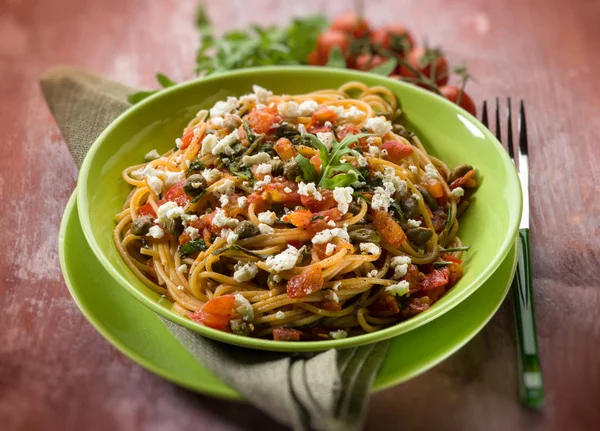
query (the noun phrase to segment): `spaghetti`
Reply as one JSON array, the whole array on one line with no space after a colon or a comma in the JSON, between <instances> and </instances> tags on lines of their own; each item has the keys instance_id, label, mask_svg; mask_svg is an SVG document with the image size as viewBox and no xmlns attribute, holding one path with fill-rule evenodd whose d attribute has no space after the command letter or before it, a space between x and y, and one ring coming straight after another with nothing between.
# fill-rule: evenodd
<instances>
[{"instance_id":1,"label":"spaghetti","mask_svg":"<svg viewBox=\"0 0 600 431\"><path fill-rule=\"evenodd\" d=\"M117 249L130 269L146 286L170 299L174 311L203 325L241 335L288 340L314 340L337 338L378 330L426 310L462 277L461 254L465 249L457 236L459 214L469 205L464 194L477 185L474 169L464 164L451 171L443 162L429 155L417 137L400 126L401 112L396 98L388 89L350 82L335 90L325 90L297 96L275 95L261 87L253 86L254 93L218 102L209 110L201 110L176 141L177 147L161 156L154 150L146 155L147 163L126 168L121 175L133 188L116 220L114 239Z\"/></svg>"}]
</instances>

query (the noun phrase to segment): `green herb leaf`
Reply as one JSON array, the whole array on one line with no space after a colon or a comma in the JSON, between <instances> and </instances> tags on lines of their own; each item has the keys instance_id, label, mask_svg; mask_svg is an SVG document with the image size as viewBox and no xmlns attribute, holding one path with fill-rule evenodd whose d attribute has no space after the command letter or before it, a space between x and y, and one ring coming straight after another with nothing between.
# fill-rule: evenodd
<instances>
[{"instance_id":1,"label":"green herb leaf","mask_svg":"<svg viewBox=\"0 0 600 431\"><path fill-rule=\"evenodd\" d=\"M435 269L439 269L447 266L452 265L453 262L445 261L436 261L438 262L434 262L433 265Z\"/></svg>"},{"instance_id":2,"label":"green herb leaf","mask_svg":"<svg viewBox=\"0 0 600 431\"><path fill-rule=\"evenodd\" d=\"M156 78L159 83L163 88L167 88L171 86L176 85L176 82L172 80L165 75L161 73L156 73Z\"/></svg>"},{"instance_id":3,"label":"green herb leaf","mask_svg":"<svg viewBox=\"0 0 600 431\"><path fill-rule=\"evenodd\" d=\"M395 69L397 65L397 60L393 58L389 58L386 62L369 70L370 73L373 73L378 75L389 76Z\"/></svg>"},{"instance_id":4,"label":"green herb leaf","mask_svg":"<svg viewBox=\"0 0 600 431\"><path fill-rule=\"evenodd\" d=\"M190 241L183 245L179 247L179 252L182 257L187 257L188 255L202 251L206 251L208 248L204 240L200 239L201 240Z\"/></svg>"},{"instance_id":5,"label":"green herb leaf","mask_svg":"<svg viewBox=\"0 0 600 431\"><path fill-rule=\"evenodd\" d=\"M252 131L247 121L244 121L243 126L244 129L247 135L249 142L252 143L255 141L256 137L256 136Z\"/></svg>"},{"instance_id":6,"label":"green herb leaf","mask_svg":"<svg viewBox=\"0 0 600 431\"><path fill-rule=\"evenodd\" d=\"M330 52L328 60L326 66L330 67L339 68L346 68L346 61L342 52L338 46L335 46Z\"/></svg>"},{"instance_id":7,"label":"green herb leaf","mask_svg":"<svg viewBox=\"0 0 600 431\"><path fill-rule=\"evenodd\" d=\"M302 172L304 181L309 182L316 182L318 178L318 174L315 167L307 158L300 154L298 154L295 159Z\"/></svg>"},{"instance_id":8,"label":"green herb leaf","mask_svg":"<svg viewBox=\"0 0 600 431\"><path fill-rule=\"evenodd\" d=\"M202 161L198 160L194 160L190 165L186 172L186 177L187 177L196 172L200 172L206 168L205 164Z\"/></svg>"}]
</instances>

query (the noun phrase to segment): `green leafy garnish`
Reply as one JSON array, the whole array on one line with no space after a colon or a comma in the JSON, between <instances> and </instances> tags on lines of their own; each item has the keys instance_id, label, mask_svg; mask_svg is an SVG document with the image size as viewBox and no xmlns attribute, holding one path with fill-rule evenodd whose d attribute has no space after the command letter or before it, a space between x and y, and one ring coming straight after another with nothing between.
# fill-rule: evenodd
<instances>
[{"instance_id":1,"label":"green leafy garnish","mask_svg":"<svg viewBox=\"0 0 600 431\"><path fill-rule=\"evenodd\" d=\"M244 121L243 126L244 129L247 135L249 142L252 143L255 141L256 137L256 136L252 131L247 121Z\"/></svg>"},{"instance_id":2,"label":"green leafy garnish","mask_svg":"<svg viewBox=\"0 0 600 431\"><path fill-rule=\"evenodd\" d=\"M435 269L439 269L447 266L452 265L453 262L445 261L436 261L438 262L434 262L433 265Z\"/></svg>"},{"instance_id":3,"label":"green leafy garnish","mask_svg":"<svg viewBox=\"0 0 600 431\"><path fill-rule=\"evenodd\" d=\"M395 69L397 65L397 60L393 58L389 58L386 62L369 70L370 73L372 73L385 76L389 76Z\"/></svg>"},{"instance_id":4,"label":"green leafy garnish","mask_svg":"<svg viewBox=\"0 0 600 431\"><path fill-rule=\"evenodd\" d=\"M208 248L203 238L198 240L190 241L179 247L179 250L181 257L185 257L189 255L197 252L206 251Z\"/></svg>"},{"instance_id":5,"label":"green leafy garnish","mask_svg":"<svg viewBox=\"0 0 600 431\"><path fill-rule=\"evenodd\" d=\"M470 251L468 250L472 247L470 246L459 246L461 247L442 248L440 246L440 250L444 252L449 252L466 251Z\"/></svg>"},{"instance_id":6,"label":"green leafy garnish","mask_svg":"<svg viewBox=\"0 0 600 431\"><path fill-rule=\"evenodd\" d=\"M328 60L326 66L330 67L339 68L346 68L346 61L342 52L338 46L335 46L330 52Z\"/></svg>"},{"instance_id":7,"label":"green leafy garnish","mask_svg":"<svg viewBox=\"0 0 600 431\"><path fill-rule=\"evenodd\" d=\"M205 169L205 165L202 161L198 160L194 160L190 165L187 170L186 173L186 177L188 177L194 173L199 172Z\"/></svg>"},{"instance_id":8,"label":"green leafy garnish","mask_svg":"<svg viewBox=\"0 0 600 431\"><path fill-rule=\"evenodd\" d=\"M298 165L302 172L303 176L303 180L307 182L316 182L318 178L318 174L314 165L307 158L300 154L298 154L295 159Z\"/></svg>"}]
</instances>

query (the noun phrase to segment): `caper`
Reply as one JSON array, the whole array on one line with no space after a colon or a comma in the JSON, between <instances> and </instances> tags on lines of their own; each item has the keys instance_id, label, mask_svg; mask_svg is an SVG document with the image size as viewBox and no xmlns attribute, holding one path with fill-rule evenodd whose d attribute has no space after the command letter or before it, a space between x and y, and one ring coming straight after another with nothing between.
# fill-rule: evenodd
<instances>
[{"instance_id":1,"label":"caper","mask_svg":"<svg viewBox=\"0 0 600 431\"><path fill-rule=\"evenodd\" d=\"M415 219L419 214L419 208L417 200L411 196L405 199L401 200L399 204L405 219Z\"/></svg>"},{"instance_id":2,"label":"caper","mask_svg":"<svg viewBox=\"0 0 600 431\"><path fill-rule=\"evenodd\" d=\"M428 205L430 209L435 210L439 207L436 200L428 193L426 189L421 186L417 186L417 188L423 197L424 201Z\"/></svg>"},{"instance_id":3,"label":"caper","mask_svg":"<svg viewBox=\"0 0 600 431\"><path fill-rule=\"evenodd\" d=\"M291 181L295 181L296 177L300 176L301 172L296 161L297 160L291 159L284 163L284 175L287 179Z\"/></svg>"},{"instance_id":4,"label":"caper","mask_svg":"<svg viewBox=\"0 0 600 431\"><path fill-rule=\"evenodd\" d=\"M449 183L463 176L471 170L474 168L470 165L466 164L462 164L454 168L454 170L452 171L448 180Z\"/></svg>"},{"instance_id":5,"label":"caper","mask_svg":"<svg viewBox=\"0 0 600 431\"><path fill-rule=\"evenodd\" d=\"M349 212L352 214L357 214L361 211L362 207L359 203L355 202L353 202L349 204Z\"/></svg>"},{"instance_id":6,"label":"caper","mask_svg":"<svg viewBox=\"0 0 600 431\"><path fill-rule=\"evenodd\" d=\"M181 218L176 218L174 219L167 219L161 222L160 225L165 231L174 236L178 236L183 233L184 227Z\"/></svg>"},{"instance_id":7,"label":"caper","mask_svg":"<svg viewBox=\"0 0 600 431\"><path fill-rule=\"evenodd\" d=\"M242 239L251 237L257 235L259 232L259 228L250 221L246 220L238 224L234 231L234 233L238 235L238 239Z\"/></svg>"},{"instance_id":8,"label":"caper","mask_svg":"<svg viewBox=\"0 0 600 431\"><path fill-rule=\"evenodd\" d=\"M349 237L351 241L357 243L366 242L370 242L378 244L380 243L381 239L379 235L375 230L367 228L359 228L349 232Z\"/></svg>"},{"instance_id":9,"label":"caper","mask_svg":"<svg viewBox=\"0 0 600 431\"><path fill-rule=\"evenodd\" d=\"M271 172L272 176L279 176L283 174L284 170L284 164L281 160L277 159L274 159L270 162L271 166Z\"/></svg>"},{"instance_id":10,"label":"caper","mask_svg":"<svg viewBox=\"0 0 600 431\"><path fill-rule=\"evenodd\" d=\"M147 234L149 230L152 225L152 218L148 216L144 216L138 218L134 220L131 226L131 233L135 235L142 236Z\"/></svg>"},{"instance_id":11,"label":"caper","mask_svg":"<svg viewBox=\"0 0 600 431\"><path fill-rule=\"evenodd\" d=\"M416 227L414 228L410 228L406 230L406 236L413 244L421 246L428 242L432 238L433 234L430 228L422 227Z\"/></svg>"},{"instance_id":12,"label":"caper","mask_svg":"<svg viewBox=\"0 0 600 431\"><path fill-rule=\"evenodd\" d=\"M199 195L205 190L206 186L206 181L202 175L198 174L190 175L184 184L183 189L185 193L189 196L194 197Z\"/></svg>"},{"instance_id":13,"label":"caper","mask_svg":"<svg viewBox=\"0 0 600 431\"><path fill-rule=\"evenodd\" d=\"M234 319L229 322L230 329L233 334L244 336L250 336L253 331L254 327L253 325L243 321L242 319Z\"/></svg>"}]
</instances>

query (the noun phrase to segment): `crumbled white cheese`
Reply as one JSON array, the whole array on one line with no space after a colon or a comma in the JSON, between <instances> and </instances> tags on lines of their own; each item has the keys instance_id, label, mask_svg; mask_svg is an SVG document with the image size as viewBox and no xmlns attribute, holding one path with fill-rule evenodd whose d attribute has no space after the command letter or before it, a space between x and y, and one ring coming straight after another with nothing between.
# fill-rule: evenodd
<instances>
[{"instance_id":1,"label":"crumbled white cheese","mask_svg":"<svg viewBox=\"0 0 600 431\"><path fill-rule=\"evenodd\" d=\"M186 264L182 264L177 268L177 272L181 274L184 274L188 272L188 268Z\"/></svg>"},{"instance_id":2,"label":"crumbled white cheese","mask_svg":"<svg viewBox=\"0 0 600 431\"><path fill-rule=\"evenodd\" d=\"M156 225L150 227L149 231L147 235L156 239L159 239L163 237L164 236L164 232L162 228L160 226Z\"/></svg>"},{"instance_id":3,"label":"crumbled white cheese","mask_svg":"<svg viewBox=\"0 0 600 431\"><path fill-rule=\"evenodd\" d=\"M245 196L240 196L242 197L238 197L237 202L238 207L240 208L244 208L247 204L247 202L248 198Z\"/></svg>"},{"instance_id":4,"label":"crumbled white cheese","mask_svg":"<svg viewBox=\"0 0 600 431\"><path fill-rule=\"evenodd\" d=\"M147 176L146 181L151 190L157 195L160 195L162 191L163 186L163 182L162 181L159 177L155 176Z\"/></svg>"},{"instance_id":5,"label":"crumbled white cheese","mask_svg":"<svg viewBox=\"0 0 600 431\"><path fill-rule=\"evenodd\" d=\"M407 224L410 227L418 227L420 226L422 222L420 220L408 219Z\"/></svg>"},{"instance_id":6,"label":"crumbled white cheese","mask_svg":"<svg viewBox=\"0 0 600 431\"><path fill-rule=\"evenodd\" d=\"M408 265L412 262L409 256L400 255L402 256L397 256L391 259L390 264L391 268L394 270L393 279L398 280L404 276L405 276L408 270Z\"/></svg>"},{"instance_id":7,"label":"crumbled white cheese","mask_svg":"<svg viewBox=\"0 0 600 431\"><path fill-rule=\"evenodd\" d=\"M182 219L184 225L194 222L198 220L198 216L194 214L185 214L185 213L181 215L181 219Z\"/></svg>"},{"instance_id":8,"label":"crumbled white cheese","mask_svg":"<svg viewBox=\"0 0 600 431\"><path fill-rule=\"evenodd\" d=\"M288 187L285 187L284 190L285 193L292 193L292 189Z\"/></svg>"},{"instance_id":9,"label":"crumbled white cheese","mask_svg":"<svg viewBox=\"0 0 600 431\"><path fill-rule=\"evenodd\" d=\"M229 197L226 195L222 195L219 197L219 201L222 208L223 207L229 204Z\"/></svg>"},{"instance_id":10,"label":"crumbled white cheese","mask_svg":"<svg viewBox=\"0 0 600 431\"><path fill-rule=\"evenodd\" d=\"M342 284L341 281L336 281L332 286L331 288L335 291L338 291Z\"/></svg>"},{"instance_id":11,"label":"crumbled white cheese","mask_svg":"<svg viewBox=\"0 0 600 431\"><path fill-rule=\"evenodd\" d=\"M228 244L232 244L236 242L239 238L239 235L237 234L232 230L228 228L222 230L220 234L220 238L224 238Z\"/></svg>"},{"instance_id":12,"label":"crumbled white cheese","mask_svg":"<svg viewBox=\"0 0 600 431\"><path fill-rule=\"evenodd\" d=\"M258 190L265 185L271 184L272 178L270 175L266 175L263 179L262 181L257 181L254 187L254 190Z\"/></svg>"},{"instance_id":13,"label":"crumbled white cheese","mask_svg":"<svg viewBox=\"0 0 600 431\"><path fill-rule=\"evenodd\" d=\"M184 171L176 172L169 171L165 171L164 174L164 183L167 188L170 188L182 181L185 177L185 173Z\"/></svg>"},{"instance_id":14,"label":"crumbled white cheese","mask_svg":"<svg viewBox=\"0 0 600 431\"><path fill-rule=\"evenodd\" d=\"M234 306L235 310L241 315L243 320L247 322L254 320L254 315L253 308L250 302L242 294L238 293L233 296L235 297Z\"/></svg>"},{"instance_id":15,"label":"crumbled white cheese","mask_svg":"<svg viewBox=\"0 0 600 431\"><path fill-rule=\"evenodd\" d=\"M183 144L182 140L180 138L176 138L175 143L177 148L180 149Z\"/></svg>"},{"instance_id":16,"label":"crumbled white cheese","mask_svg":"<svg viewBox=\"0 0 600 431\"><path fill-rule=\"evenodd\" d=\"M368 166L368 162L366 158L363 156L359 154L355 156L357 157L356 158L357 162L360 167L366 167Z\"/></svg>"},{"instance_id":17,"label":"crumbled white cheese","mask_svg":"<svg viewBox=\"0 0 600 431\"><path fill-rule=\"evenodd\" d=\"M460 187L458 187L453 190L452 189L451 195L455 197L460 197L464 196L464 189Z\"/></svg>"},{"instance_id":18,"label":"crumbled white cheese","mask_svg":"<svg viewBox=\"0 0 600 431\"><path fill-rule=\"evenodd\" d=\"M398 283L393 285L387 286L385 290L389 292L394 295L401 296L402 296L408 293L410 289L410 285L409 284L406 280L403 280Z\"/></svg>"},{"instance_id":19,"label":"crumbled white cheese","mask_svg":"<svg viewBox=\"0 0 600 431\"><path fill-rule=\"evenodd\" d=\"M174 219L183 216L184 210L182 207L178 206L176 202L168 201L158 207L157 212L157 216L156 223L159 223Z\"/></svg>"},{"instance_id":20,"label":"crumbled white cheese","mask_svg":"<svg viewBox=\"0 0 600 431\"><path fill-rule=\"evenodd\" d=\"M239 134L237 128L235 130L218 141L216 145L215 144L210 152L214 155L218 155L224 153L227 155L233 155L234 151L231 145L235 143L239 140Z\"/></svg>"},{"instance_id":21,"label":"crumbled white cheese","mask_svg":"<svg viewBox=\"0 0 600 431\"><path fill-rule=\"evenodd\" d=\"M368 151L371 156L373 157L377 157L380 155L380 151L379 147L371 145L368 146Z\"/></svg>"},{"instance_id":22,"label":"crumbled white cheese","mask_svg":"<svg viewBox=\"0 0 600 431\"><path fill-rule=\"evenodd\" d=\"M353 189L350 187L335 187L333 193L334 200L338 203L338 208L342 214L346 214L349 208L349 204L352 202L353 196L352 197Z\"/></svg>"},{"instance_id":23,"label":"crumbled white cheese","mask_svg":"<svg viewBox=\"0 0 600 431\"><path fill-rule=\"evenodd\" d=\"M333 254L336 248L336 245L332 243L328 243L326 247L325 253L327 257Z\"/></svg>"},{"instance_id":24,"label":"crumbled white cheese","mask_svg":"<svg viewBox=\"0 0 600 431\"><path fill-rule=\"evenodd\" d=\"M260 222L265 224L270 225L274 224L277 219L275 212L271 211L266 211L258 214L257 217Z\"/></svg>"},{"instance_id":25,"label":"crumbled white cheese","mask_svg":"<svg viewBox=\"0 0 600 431\"><path fill-rule=\"evenodd\" d=\"M297 129L301 136L304 136L307 132L306 128L304 124L300 123L299 125L298 123Z\"/></svg>"},{"instance_id":26,"label":"crumbled white cheese","mask_svg":"<svg viewBox=\"0 0 600 431\"><path fill-rule=\"evenodd\" d=\"M367 272L367 277L369 278L373 278L377 276L378 274L378 270L376 269L371 270L368 274Z\"/></svg>"},{"instance_id":27,"label":"crumbled white cheese","mask_svg":"<svg viewBox=\"0 0 600 431\"><path fill-rule=\"evenodd\" d=\"M214 193L218 195L230 195L234 193L235 191L235 183L231 180L226 178L223 182L214 188Z\"/></svg>"},{"instance_id":28,"label":"crumbled white cheese","mask_svg":"<svg viewBox=\"0 0 600 431\"><path fill-rule=\"evenodd\" d=\"M369 118L365 124L366 128L371 130L379 136L383 136L392 130L392 125L390 121L388 121L383 117L375 117L373 118Z\"/></svg>"},{"instance_id":29,"label":"crumbled white cheese","mask_svg":"<svg viewBox=\"0 0 600 431\"><path fill-rule=\"evenodd\" d=\"M312 100L307 100L302 102L299 106L300 115L305 117L309 117L313 115L316 110L317 110L319 105L316 101Z\"/></svg>"},{"instance_id":30,"label":"crumbled white cheese","mask_svg":"<svg viewBox=\"0 0 600 431\"><path fill-rule=\"evenodd\" d=\"M375 244L374 243L370 243L366 242L368 243L360 243L359 247L361 252L365 252L374 255L379 255L381 252L380 248Z\"/></svg>"},{"instance_id":31,"label":"crumbled white cheese","mask_svg":"<svg viewBox=\"0 0 600 431\"><path fill-rule=\"evenodd\" d=\"M411 165L410 164L409 169L414 175L417 175L418 174L418 170L417 166L413 165Z\"/></svg>"},{"instance_id":32,"label":"crumbled white cheese","mask_svg":"<svg viewBox=\"0 0 600 431\"><path fill-rule=\"evenodd\" d=\"M211 119L212 125L218 128L222 128L224 125L224 118L220 117L216 117Z\"/></svg>"},{"instance_id":33,"label":"crumbled white cheese","mask_svg":"<svg viewBox=\"0 0 600 431\"><path fill-rule=\"evenodd\" d=\"M251 156L243 156L242 158L242 162L245 166L250 167L257 164L267 163L271 160L271 156L268 154L264 152L260 152L256 154Z\"/></svg>"},{"instance_id":34,"label":"crumbled white cheese","mask_svg":"<svg viewBox=\"0 0 600 431\"><path fill-rule=\"evenodd\" d=\"M300 116L301 114L299 107L297 103L293 101L286 102L282 102L278 104L277 109L279 114L283 117L291 118Z\"/></svg>"},{"instance_id":35,"label":"crumbled white cheese","mask_svg":"<svg viewBox=\"0 0 600 431\"><path fill-rule=\"evenodd\" d=\"M351 106L348 110L344 111L340 116L342 119L346 119L352 121L359 121L366 115L363 111L358 109L354 106Z\"/></svg>"},{"instance_id":36,"label":"crumbled white cheese","mask_svg":"<svg viewBox=\"0 0 600 431\"><path fill-rule=\"evenodd\" d=\"M157 159L161 157L159 153L158 153L156 149L154 149L149 152L145 154L144 158L146 159L144 160L151 161Z\"/></svg>"},{"instance_id":37,"label":"crumbled white cheese","mask_svg":"<svg viewBox=\"0 0 600 431\"><path fill-rule=\"evenodd\" d=\"M273 274L272 277L272 279L274 283L278 283L282 280L281 276L277 275L278 274Z\"/></svg>"},{"instance_id":38,"label":"crumbled white cheese","mask_svg":"<svg viewBox=\"0 0 600 431\"><path fill-rule=\"evenodd\" d=\"M319 232L312 238L312 244L324 244L330 242L335 238L340 238L341 240L349 242L349 236L346 228L334 228L330 229L326 229Z\"/></svg>"},{"instance_id":39,"label":"crumbled white cheese","mask_svg":"<svg viewBox=\"0 0 600 431\"><path fill-rule=\"evenodd\" d=\"M257 265L253 262L243 263L244 262L239 262L234 265L234 279L238 282L244 282L248 281L252 279L257 275L258 269Z\"/></svg>"},{"instance_id":40,"label":"crumbled white cheese","mask_svg":"<svg viewBox=\"0 0 600 431\"><path fill-rule=\"evenodd\" d=\"M228 218L224 211L220 208L216 208L216 213L211 222L217 227L224 227L222 226L234 227L239 224L239 220L232 218Z\"/></svg>"},{"instance_id":41,"label":"crumbled white cheese","mask_svg":"<svg viewBox=\"0 0 600 431\"><path fill-rule=\"evenodd\" d=\"M185 230L188 234L190 236L191 240L195 240L199 238L200 237L199 233L199 229L190 226L185 229Z\"/></svg>"},{"instance_id":42,"label":"crumbled white cheese","mask_svg":"<svg viewBox=\"0 0 600 431\"><path fill-rule=\"evenodd\" d=\"M317 191L315 184L311 182L306 184L302 182L301 181L298 185L298 194L304 196L309 196L307 197L313 196L317 201L321 201L322 197L321 193Z\"/></svg>"},{"instance_id":43,"label":"crumbled white cheese","mask_svg":"<svg viewBox=\"0 0 600 431\"><path fill-rule=\"evenodd\" d=\"M210 110L211 117L221 117L227 113L232 113L235 109L238 103L237 98L233 97L228 97L226 101L220 101L215 104Z\"/></svg>"},{"instance_id":44,"label":"crumbled white cheese","mask_svg":"<svg viewBox=\"0 0 600 431\"><path fill-rule=\"evenodd\" d=\"M332 132L320 132L316 133L317 137L323 144L327 149L329 151L330 151L335 140L335 138Z\"/></svg>"},{"instance_id":45,"label":"crumbled white cheese","mask_svg":"<svg viewBox=\"0 0 600 431\"><path fill-rule=\"evenodd\" d=\"M328 226L332 227L336 227L336 222L333 220L329 220L327 224Z\"/></svg>"},{"instance_id":46,"label":"crumbled white cheese","mask_svg":"<svg viewBox=\"0 0 600 431\"><path fill-rule=\"evenodd\" d=\"M267 163L262 163L257 166L256 171L257 174L270 174L272 169L272 165Z\"/></svg>"},{"instance_id":47,"label":"crumbled white cheese","mask_svg":"<svg viewBox=\"0 0 600 431\"><path fill-rule=\"evenodd\" d=\"M331 338L336 339L341 339L346 338L348 334L347 333L345 330L341 329L335 331L331 331L329 334Z\"/></svg>"},{"instance_id":48,"label":"crumbled white cheese","mask_svg":"<svg viewBox=\"0 0 600 431\"><path fill-rule=\"evenodd\" d=\"M202 142L201 153L204 154L212 154L212 149L216 146L218 142L218 138L213 134L207 134L203 140Z\"/></svg>"},{"instance_id":49,"label":"crumbled white cheese","mask_svg":"<svg viewBox=\"0 0 600 431\"><path fill-rule=\"evenodd\" d=\"M281 253L277 255L268 257L265 263L269 271L277 273L287 270L292 269L296 264L301 254L302 249L297 249L289 244L287 249Z\"/></svg>"},{"instance_id":50,"label":"crumbled white cheese","mask_svg":"<svg viewBox=\"0 0 600 431\"><path fill-rule=\"evenodd\" d=\"M329 291L331 292L326 293L325 298L332 301L340 303L339 302L339 298L337 294L333 291Z\"/></svg>"},{"instance_id":51,"label":"crumbled white cheese","mask_svg":"<svg viewBox=\"0 0 600 431\"><path fill-rule=\"evenodd\" d=\"M284 319L285 315L286 314L282 311L278 311L275 315L276 318L279 319Z\"/></svg>"},{"instance_id":52,"label":"crumbled white cheese","mask_svg":"<svg viewBox=\"0 0 600 431\"><path fill-rule=\"evenodd\" d=\"M185 290L185 287L183 285L179 285L178 284L177 289L181 291Z\"/></svg>"},{"instance_id":53,"label":"crumbled white cheese","mask_svg":"<svg viewBox=\"0 0 600 431\"><path fill-rule=\"evenodd\" d=\"M272 234L275 232L273 228L266 224L262 223L261 222L258 226L259 232L262 234Z\"/></svg>"},{"instance_id":54,"label":"crumbled white cheese","mask_svg":"<svg viewBox=\"0 0 600 431\"><path fill-rule=\"evenodd\" d=\"M202 175L209 185L213 183L219 179L222 175L221 171L217 169L204 169L206 170L202 171Z\"/></svg>"},{"instance_id":55,"label":"crumbled white cheese","mask_svg":"<svg viewBox=\"0 0 600 431\"><path fill-rule=\"evenodd\" d=\"M431 163L430 163L425 166L425 172L424 177L427 178L439 179L440 177L439 173L435 166Z\"/></svg>"},{"instance_id":56,"label":"crumbled white cheese","mask_svg":"<svg viewBox=\"0 0 600 431\"><path fill-rule=\"evenodd\" d=\"M421 198L418 194L414 193L410 196L414 199L417 200L417 201L421 199Z\"/></svg>"},{"instance_id":57,"label":"crumbled white cheese","mask_svg":"<svg viewBox=\"0 0 600 431\"><path fill-rule=\"evenodd\" d=\"M253 85L252 87L256 100L257 103L265 104L268 103L269 99L273 94L273 92L266 89L262 87L257 85Z\"/></svg>"}]
</instances>

